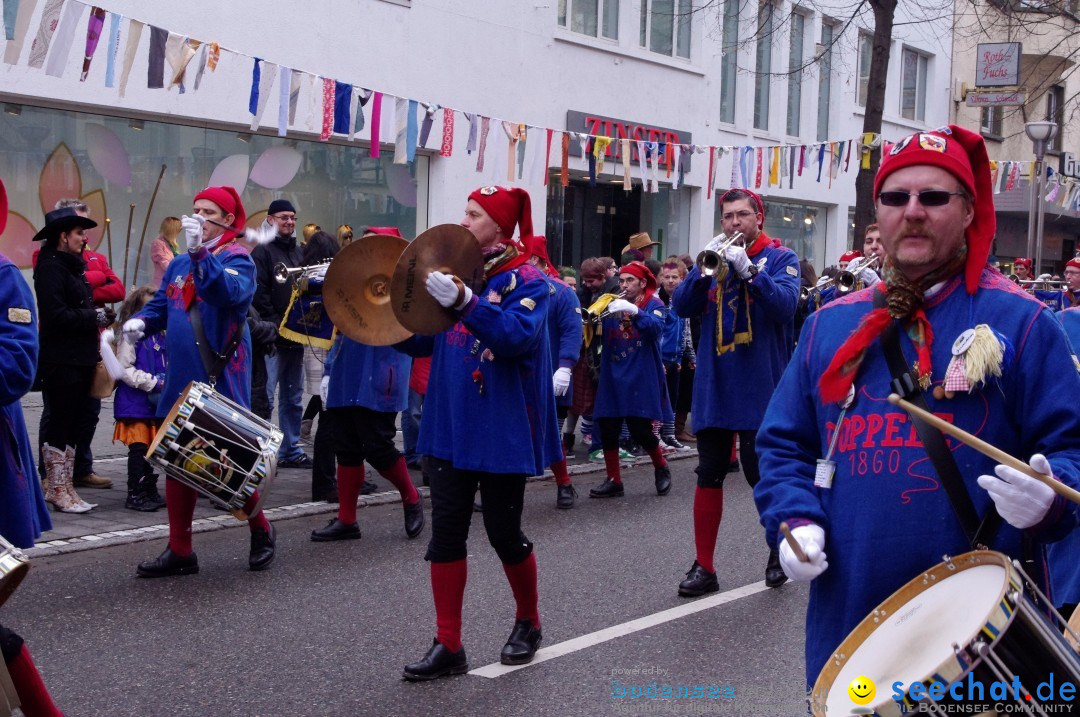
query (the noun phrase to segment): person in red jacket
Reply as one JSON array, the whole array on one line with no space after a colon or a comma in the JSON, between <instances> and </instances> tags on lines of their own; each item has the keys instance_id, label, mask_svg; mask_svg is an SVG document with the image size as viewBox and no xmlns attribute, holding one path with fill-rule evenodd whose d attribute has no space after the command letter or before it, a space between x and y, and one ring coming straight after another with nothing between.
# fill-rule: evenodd
<instances>
[{"instance_id":1,"label":"person in red jacket","mask_svg":"<svg viewBox=\"0 0 1080 717\"><path fill-rule=\"evenodd\" d=\"M91 445L97 428L101 407L101 400L86 395L72 406L77 413L74 476L74 485L78 487L108 489L112 487L112 481L95 473ZM124 285L111 268L105 255L92 251L84 245L82 257L86 264L85 276L91 287L95 306L112 312L111 304L123 301L126 294ZM79 199L65 198L56 202L54 209L71 208L80 216L89 217L89 207ZM39 456L41 449L41 436L45 434L49 419L49 410L45 405L40 419L39 434ZM31 263L36 267L39 250L35 250ZM39 461L44 479L43 461Z\"/></svg>"}]
</instances>

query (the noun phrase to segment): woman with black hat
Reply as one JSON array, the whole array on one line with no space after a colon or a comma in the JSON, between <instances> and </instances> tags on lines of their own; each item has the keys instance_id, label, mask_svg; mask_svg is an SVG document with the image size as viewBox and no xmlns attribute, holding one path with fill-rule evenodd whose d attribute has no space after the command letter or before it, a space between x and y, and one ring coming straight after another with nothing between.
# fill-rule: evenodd
<instances>
[{"instance_id":1,"label":"woman with black hat","mask_svg":"<svg viewBox=\"0 0 1080 717\"><path fill-rule=\"evenodd\" d=\"M42 391L43 403L49 408L51 417L44 436L43 456L47 487L45 499L61 512L84 513L96 506L80 499L73 486L75 431L75 413L69 410L71 396L88 395L99 356L97 331L113 321L110 310L95 307L90 286L85 277L86 266L81 254L86 241L85 230L98 226L92 219L80 216L70 207L46 213L46 225L33 239L45 242L34 271L34 282L40 317L40 347L37 382Z\"/></svg>"}]
</instances>

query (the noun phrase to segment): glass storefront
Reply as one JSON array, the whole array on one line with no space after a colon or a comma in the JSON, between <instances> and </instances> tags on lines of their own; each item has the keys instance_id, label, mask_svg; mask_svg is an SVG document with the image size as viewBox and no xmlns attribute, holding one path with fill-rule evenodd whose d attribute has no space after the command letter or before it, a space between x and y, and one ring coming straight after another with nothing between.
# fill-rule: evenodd
<instances>
[{"instance_id":1,"label":"glass storefront","mask_svg":"<svg viewBox=\"0 0 1080 717\"><path fill-rule=\"evenodd\" d=\"M0 174L7 189L11 212L6 229L0 237L0 251L22 267L28 267L34 246L31 239L58 198L77 197L86 202L99 227L91 232L90 247L107 255L114 270L130 286L149 280L152 270L147 252L164 217L190 214L193 195L208 185L228 184L239 189L251 224L262 221L271 199L287 198L298 208L298 229L311 222L332 233L344 222L358 230L367 225L399 227L404 235L413 236L427 227L428 157L418 154L412 165L392 165L392 150L370 159L366 145L337 144L34 107L5 104L6 112L0 116Z\"/></svg>"},{"instance_id":2,"label":"glass storefront","mask_svg":"<svg viewBox=\"0 0 1080 717\"><path fill-rule=\"evenodd\" d=\"M808 260L819 271L827 233L827 211L825 207L815 206L771 199L767 197L762 197L766 212L764 231L770 236L780 240L783 245L791 249L802 259ZM722 232L721 213L718 194L714 207L714 232L718 233Z\"/></svg>"}]
</instances>

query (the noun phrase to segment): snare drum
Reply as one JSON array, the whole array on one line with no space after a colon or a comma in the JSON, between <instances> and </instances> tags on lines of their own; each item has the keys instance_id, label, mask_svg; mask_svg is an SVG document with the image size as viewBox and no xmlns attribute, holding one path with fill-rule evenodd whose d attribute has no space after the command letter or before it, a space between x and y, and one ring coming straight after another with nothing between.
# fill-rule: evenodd
<instances>
[{"instance_id":1,"label":"snare drum","mask_svg":"<svg viewBox=\"0 0 1080 717\"><path fill-rule=\"evenodd\" d=\"M0 605L3 605L25 577L29 569L29 559L21 550L0 536Z\"/></svg>"},{"instance_id":2,"label":"snare drum","mask_svg":"<svg viewBox=\"0 0 1080 717\"><path fill-rule=\"evenodd\" d=\"M822 669L812 692L811 712L818 715L876 714L886 716L917 712L935 713L935 704L942 706L941 713L996 714L1003 711L1038 714L1049 705L1072 704L1061 699L1058 687L1065 683L1080 684L1080 660L1061 635L1065 624L1054 624L1044 613L1045 598L1028 576L1000 552L974 551L946 560L912 580L882 603L853 630ZM913 682L939 683L947 688L941 700L894 700L894 684L900 682L906 696ZM877 688L870 708L855 705L848 693L848 685L861 675L871 679ZM993 682L1010 684L1003 697L990 694ZM1040 684L1053 680L1051 695L1037 693ZM967 700L969 683L982 683L982 691L972 690L973 700ZM955 691L964 697L956 701L947 689L959 681ZM1012 688L1014 676L1022 687L1018 697ZM1062 620L1054 612L1054 622Z\"/></svg>"},{"instance_id":3,"label":"snare drum","mask_svg":"<svg viewBox=\"0 0 1080 717\"><path fill-rule=\"evenodd\" d=\"M278 428L216 392L208 385L193 381L179 397L157 433L146 456L162 467L167 476L177 480L232 511L238 519L245 520L258 512L276 472L276 453L282 441L282 433ZM258 502L246 513L242 510L258 489Z\"/></svg>"}]
</instances>

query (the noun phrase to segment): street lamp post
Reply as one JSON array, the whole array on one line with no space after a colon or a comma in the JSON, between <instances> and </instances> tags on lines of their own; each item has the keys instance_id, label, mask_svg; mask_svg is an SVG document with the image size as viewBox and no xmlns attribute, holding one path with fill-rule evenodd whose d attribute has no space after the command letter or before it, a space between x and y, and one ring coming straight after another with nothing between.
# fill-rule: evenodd
<instances>
[{"instance_id":1,"label":"street lamp post","mask_svg":"<svg viewBox=\"0 0 1080 717\"><path fill-rule=\"evenodd\" d=\"M1051 121L1034 121L1025 124L1025 133L1033 143L1035 159L1031 183L1031 208L1029 213L1027 255L1034 258L1033 277L1042 273L1042 254L1044 211L1043 212L1044 174L1043 162L1048 144L1056 134L1058 128L1056 123Z\"/></svg>"}]
</instances>

